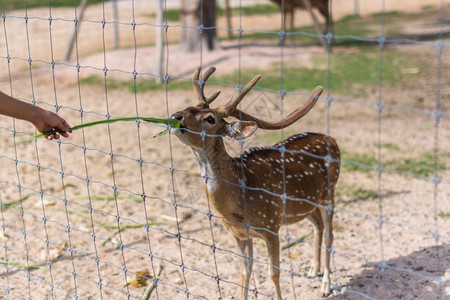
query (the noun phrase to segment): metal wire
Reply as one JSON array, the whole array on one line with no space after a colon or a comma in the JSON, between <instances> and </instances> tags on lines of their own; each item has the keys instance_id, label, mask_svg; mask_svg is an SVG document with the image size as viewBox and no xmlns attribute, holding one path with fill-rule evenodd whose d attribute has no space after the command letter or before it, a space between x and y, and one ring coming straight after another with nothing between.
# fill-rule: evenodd
<instances>
[{"instance_id":1,"label":"metal wire","mask_svg":"<svg viewBox=\"0 0 450 300\"><path fill-rule=\"evenodd\" d=\"M112 290L127 298L138 298L126 284L123 289L104 281L108 274L102 274L102 267L110 267L123 274L123 281L127 284L127 277L137 273L127 267L127 256L136 254L146 258L156 275L155 263L166 263L181 270L184 287L159 279L156 284L156 298L161 299L159 286L171 289L174 294L180 293L187 299L192 298L209 299L200 291L194 291L188 279L187 272L216 281L218 297L223 298L223 291L230 286L241 289L241 282L223 278L218 260L218 254L230 254L237 259L251 259L254 265L271 266L264 260L260 261L217 245L213 223L223 218L214 214L208 201L205 211L179 202L175 189L175 174L184 173L199 177L198 173L175 168L171 137L169 134L170 164L145 160L142 149L141 126L154 126L136 122L138 157L115 153L111 129L108 124L109 151L87 147L83 129L83 143L78 145L66 140L57 142L60 165L58 169L41 165L39 143L34 139L35 161L21 158L18 152L18 133L14 120L11 128L0 127L0 131L11 136L14 148L14 156L0 155L0 161L14 164L17 179L0 178L0 185L16 189L20 200L18 207L8 205L0 195L0 206L5 262L9 259L12 253L22 256L26 263L26 289L15 291L11 284L11 264L5 264L5 281L1 285L7 299L18 297L35 298L32 285L31 260L37 260L48 268L48 277L38 280L47 287L52 299L57 298L57 291L72 292L75 299L83 298L79 290L81 279L98 286L98 298L103 299L107 290ZM438 41L416 41L408 39L390 39L385 37L385 15L384 0L381 0L382 8L379 37L373 38L345 35L323 35L328 42L327 63L326 127L328 135L332 135L331 116L331 106L347 103L371 108L377 115L377 166L372 166L349 160L341 161L370 171L377 175L378 214L376 218L366 213L344 209L336 209L335 212L356 216L379 226L380 261L374 262L356 254L343 252L338 249L324 249L331 252L333 261L336 256L354 258L381 269L381 275L386 270L408 273L415 277L437 283L441 289L440 296L445 298L445 287L450 286L442 277L442 255L438 247L442 241L450 241L450 237L441 232L438 215L440 206L439 187L450 185L449 181L440 177L439 160L441 121L450 118L450 114L441 111L443 79L442 74L444 49L449 46L444 36L444 21L445 1L441 0L441 27ZM104 1L101 20L78 19L77 6L74 0L74 19L53 18L51 1L49 1L49 17L29 17L25 1L25 17L6 14L3 1L3 22L6 50L6 55L0 57L7 62L10 94L14 95L12 85L11 62L27 62L31 85L31 99L21 99L27 102L54 108L57 113L62 109L79 112L81 124L87 114L107 118L118 117L110 115L107 76L112 73L128 74L134 81L134 100L136 117L140 115L136 85L138 78L156 78L161 76L150 72L137 73L137 50L136 28L151 28L160 26L164 28L165 48L165 103L168 117L170 99L168 89L169 78L188 81L192 79L173 76L169 69L169 24L166 14L165 24L137 23L135 17L135 2L131 2L133 16L131 22L107 21ZM386 104L384 97L384 80L383 76L385 47L390 44L401 45L419 45L437 48L435 109L424 109L401 105ZM385 167L382 152L382 130L383 114L389 110L432 116L434 130L433 175L425 176ZM332 95L331 48L333 42L345 39L379 45L379 69L378 98L376 104L363 99L341 98ZM433 184L433 197L434 227L432 231L390 221L385 215L382 180L386 174L397 174ZM435 238L435 262L439 277L427 276L413 270L389 265L385 258L384 247L387 232L389 227L407 229L417 234ZM134 57L133 68L129 70L108 69L105 29L109 25L132 26ZM102 25L102 36L103 68L79 64L78 27L83 22ZM81 69L100 71L104 74L103 83L106 114L84 110L80 76ZM55 61L53 50L54 36L52 32L58 22L74 24L76 35L76 64ZM60 66L77 72L77 83L79 108L60 105L58 101L58 90L55 71ZM147 164L169 172L173 199L147 195L144 183L144 168ZM48 22L51 54L51 61L32 57L28 28L30 20ZM36 100L34 94L33 63L41 63L51 67L54 98L54 103ZM242 85L242 34L247 33L265 33L279 35L282 40L290 36L319 36L303 32L286 32L283 24L281 31L268 31L257 29L243 29L242 22L244 17L241 10L239 16L239 28L232 31L237 33L239 49L238 55L239 67L237 86L215 81L206 83L241 89ZM179 212L181 208L200 213L209 223L210 241L205 242L182 230ZM24 19L26 32L28 57L10 57L7 26L9 19ZM48 233L49 223L67 232L68 246L62 247L64 252L69 254L72 270L67 270L52 262L49 246L59 246ZM176 226L172 231L150 224L147 213L149 200L172 205ZM114 163L116 159L123 159L138 167L140 178L140 191L117 186ZM209 247L212 254L214 269L205 271L187 263L184 258L184 242L193 242L199 247ZM179 262L153 254L152 245L159 242L152 239L152 234L157 232L176 238L179 251ZM87 159L88 153L97 153L110 159L111 183L91 179ZM119 204L118 191L142 198L143 215L142 219L125 217ZM63 155L65 145L83 151L85 175L66 173ZM145 251L124 242L122 226L125 221L142 226L148 247ZM112 191L116 214L95 207L91 191L92 185L104 187ZM280 49L280 89L254 88L262 92L278 94L280 102L280 115L284 116L284 96L289 95L306 95L301 92L286 92L284 88L285 66L284 45ZM119 242L114 241L98 233L100 226L95 218L96 213L115 219ZM88 205L73 199L65 187L66 178L74 179L86 186ZM41 175L41 171L49 171L56 178L61 179L63 197L44 191ZM65 224L47 213L44 201L48 197L64 204ZM22 184L20 166L33 167L37 172L39 188ZM118 261L109 261L101 257L98 250L100 241L118 246ZM23 202L25 190L40 199L42 216L25 209ZM93 254L74 249L74 231L89 239L94 249ZM293 299L298 298L294 279L302 276L293 270L293 262L288 248L288 269L280 266L279 271L290 275ZM264 188L244 186L243 191L255 190L292 201L300 201L326 208L305 200L285 196L286 186L283 180L283 193L278 194ZM79 270L77 260L81 257L88 259L95 265L95 279ZM45 239L27 231L25 217L29 217L42 225ZM37 258L29 248L30 239L39 241L45 248L47 259ZM91 227L87 230L70 221L70 215L75 211L86 216ZM71 276L73 280L73 290L66 285L60 287L54 277L55 271ZM12 247L6 237L8 232L14 233L14 240L22 235L24 249ZM291 240L290 227L286 226L284 234L270 232L287 245ZM21 224L10 224L4 214L8 209L20 216ZM256 297L269 298L273 295L259 291L255 277L250 291ZM368 299L377 299L371 295L345 288L343 293L359 296ZM388 297L387 278L382 276L384 298ZM268 230L248 225L248 219L242 225L255 230ZM202 31L213 28L184 27L185 29ZM241 140L241 163L245 157L244 144ZM277 148L283 155L296 152L281 148ZM199 65L203 66L203 48L201 44ZM321 159L328 159L303 151L302 154ZM343 287L337 282L332 288L339 292ZM230 29L216 26L215 30L226 31ZM282 163L283 179L287 175ZM182 26L170 25L171 30ZM210 135L202 132L204 139ZM167 1L163 3L167 12ZM283 129L280 136L286 136ZM218 179L229 184L233 183Z\"/></svg>"}]
</instances>

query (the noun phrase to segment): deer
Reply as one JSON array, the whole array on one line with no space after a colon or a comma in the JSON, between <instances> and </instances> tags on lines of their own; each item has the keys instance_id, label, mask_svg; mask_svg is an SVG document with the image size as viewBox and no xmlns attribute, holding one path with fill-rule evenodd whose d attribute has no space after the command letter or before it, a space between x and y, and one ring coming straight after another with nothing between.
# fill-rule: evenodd
<instances>
[{"instance_id":1,"label":"deer","mask_svg":"<svg viewBox=\"0 0 450 300\"><path fill-rule=\"evenodd\" d=\"M281 226L296 223L306 218L314 225L314 246L312 262L307 277L317 277L320 270L322 243L322 237L325 237L325 263L321 289L322 296L327 296L331 293L330 280L330 255L333 240L332 223L334 203L334 190L339 176L340 154L338 145L332 137L317 133L300 133L270 147L250 148L237 157L232 157L227 153L223 138L241 141L252 135L258 128L268 130L279 130L287 127L308 113L315 104L323 90L320 86L315 89L311 97L304 106L299 108L279 122L268 122L246 113L237 107L245 96L256 84L261 77L257 75L229 100L226 104L211 108L210 104L219 96L220 90L207 97L203 94L206 81L215 70L212 66L200 77L201 68L197 67L192 78L192 86L197 98L195 104L171 115L171 118L179 120L180 128L170 128L171 133L190 148L199 165L207 199L225 226L235 238L240 255L241 283L241 299L247 300L253 261L253 238L259 238L265 241L268 253L270 277L274 285L277 299L282 299L280 284L280 244L278 232ZM231 122L225 121L229 116L237 119Z\"/></svg>"},{"instance_id":2,"label":"deer","mask_svg":"<svg viewBox=\"0 0 450 300\"><path fill-rule=\"evenodd\" d=\"M311 8L317 8L322 16L326 19L326 28L332 32L332 22L329 5L329 0L270 0L276 4L281 7L279 8L284 10L284 28L287 28L286 24L289 19L289 30L292 31L294 30L294 12L296 8L299 8L305 10L307 9L307 5L304 1L310 1Z\"/></svg>"}]
</instances>

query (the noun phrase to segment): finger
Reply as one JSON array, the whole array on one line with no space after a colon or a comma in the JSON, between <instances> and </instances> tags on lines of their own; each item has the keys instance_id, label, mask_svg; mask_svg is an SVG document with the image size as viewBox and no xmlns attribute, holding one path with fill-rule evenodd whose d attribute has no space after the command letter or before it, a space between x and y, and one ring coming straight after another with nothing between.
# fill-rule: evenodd
<instances>
[{"instance_id":1,"label":"finger","mask_svg":"<svg viewBox=\"0 0 450 300\"><path fill-rule=\"evenodd\" d=\"M51 134L47 136L46 135L46 139L51 140L55 139L56 140L60 138L60 135L57 133L53 133L55 134Z\"/></svg>"},{"instance_id":2,"label":"finger","mask_svg":"<svg viewBox=\"0 0 450 300\"><path fill-rule=\"evenodd\" d=\"M61 119L61 121L56 127L56 128L59 132L59 134L66 138L69 137L69 133L73 132L70 130L70 126L65 120ZM58 139L59 139L59 135L56 137L53 138Z\"/></svg>"},{"instance_id":3,"label":"finger","mask_svg":"<svg viewBox=\"0 0 450 300\"><path fill-rule=\"evenodd\" d=\"M63 119L59 117L58 118L58 122L53 126L55 127L61 131L66 132L68 132L70 128L69 124Z\"/></svg>"},{"instance_id":4,"label":"finger","mask_svg":"<svg viewBox=\"0 0 450 300\"><path fill-rule=\"evenodd\" d=\"M70 127L71 128L69 124L64 120L63 121L63 127L64 125L66 129L65 130L65 131L69 131L69 129L71 133Z\"/></svg>"}]
</instances>

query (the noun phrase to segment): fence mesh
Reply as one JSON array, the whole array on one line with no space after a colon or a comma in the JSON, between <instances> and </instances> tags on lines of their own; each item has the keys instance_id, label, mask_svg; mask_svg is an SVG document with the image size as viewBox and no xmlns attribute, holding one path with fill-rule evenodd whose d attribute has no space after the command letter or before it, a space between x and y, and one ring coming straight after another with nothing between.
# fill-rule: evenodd
<instances>
[{"instance_id":1,"label":"fence mesh","mask_svg":"<svg viewBox=\"0 0 450 300\"><path fill-rule=\"evenodd\" d=\"M178 3L163 1L163 24L155 23L157 4L134 0L96 2L83 11L76 1L71 6L60 7L51 1L43 7L27 0L19 4L2 0L1 90L18 99L57 112L72 125L120 117L165 117L194 104L191 74L197 66L218 68L205 87L207 95L218 87L224 91L217 102L226 102L258 72L263 79L243 101L240 109L267 120L280 120L306 101L316 84L326 88L315 108L297 124L275 132L259 130L250 140L226 143L228 153L243 160L250 147L266 148L301 131L323 132L335 138L341 149L341 173L335 196L334 243L331 251L331 298L356 299L444 299L450 295L450 223L449 138L448 38L447 1L375 1L369 5L355 1L333 0L334 33L318 35L311 26L308 13L297 11L294 32L286 29L278 7L265 1L233 2L232 28L227 27L221 15L215 27L187 26L171 15L179 11ZM246 256L239 252L231 234L221 224L222 218L207 199L201 184L205 179L188 147L171 134L154 138L164 127L140 121L97 126L76 131L67 139L52 141L35 138L30 123L4 117L0 121L0 198L2 259L0 299L133 299L231 299L240 295L241 285L239 261ZM321 277L306 278L314 247L311 224L306 221L282 227L276 234L281 243L280 282L284 299L320 299ZM250 299L270 299L275 297L266 245L256 238L252 257L253 271L249 289ZM202 33L215 28L220 48L209 52L201 39L199 50L188 54L180 43L183 29ZM288 201L310 201L286 196L286 182L290 175L282 165L283 187L278 194L263 186L241 186L243 194L257 190ZM158 73L155 43L156 30L163 30L163 74ZM71 58L64 60L72 34L74 43ZM293 152L277 146L283 158ZM268 230L243 223L247 230ZM324 38L326 51L317 40ZM361 17L353 17L355 7Z\"/></svg>"}]
</instances>

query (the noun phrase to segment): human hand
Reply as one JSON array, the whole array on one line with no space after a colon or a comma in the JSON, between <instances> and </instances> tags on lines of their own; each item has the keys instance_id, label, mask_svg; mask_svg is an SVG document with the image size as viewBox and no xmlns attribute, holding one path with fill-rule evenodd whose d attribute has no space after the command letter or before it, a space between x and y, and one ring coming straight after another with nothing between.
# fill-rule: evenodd
<instances>
[{"instance_id":1,"label":"human hand","mask_svg":"<svg viewBox=\"0 0 450 300\"><path fill-rule=\"evenodd\" d=\"M54 133L46 136L46 139L50 140L55 139L59 139L60 135L67 138L71 132L69 124L62 118L56 114L50 111L44 109L38 108L35 117L31 121L38 131L42 133L46 131L56 130L59 133Z\"/></svg>"}]
</instances>

